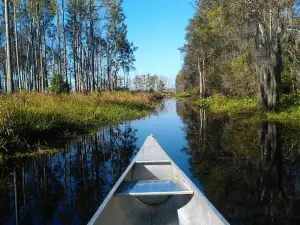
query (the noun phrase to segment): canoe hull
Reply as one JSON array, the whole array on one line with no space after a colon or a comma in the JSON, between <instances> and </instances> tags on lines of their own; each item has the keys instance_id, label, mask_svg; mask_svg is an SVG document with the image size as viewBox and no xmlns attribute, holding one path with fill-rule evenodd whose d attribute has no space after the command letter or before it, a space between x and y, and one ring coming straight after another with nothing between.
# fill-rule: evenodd
<instances>
[{"instance_id":1,"label":"canoe hull","mask_svg":"<svg viewBox=\"0 0 300 225\"><path fill-rule=\"evenodd\" d=\"M210 225L229 224L224 218L206 198L202 193L166 154L154 138L150 135L146 140L143 146L133 161L120 178L91 220L88 225L151 225L155 224L166 225L196 225L205 224ZM126 181L137 181L139 180L171 180L175 182L184 182L187 186L193 190L192 194L183 194L175 195L173 194L145 196L133 196L129 193L125 196L116 194L119 187Z\"/></svg>"}]
</instances>

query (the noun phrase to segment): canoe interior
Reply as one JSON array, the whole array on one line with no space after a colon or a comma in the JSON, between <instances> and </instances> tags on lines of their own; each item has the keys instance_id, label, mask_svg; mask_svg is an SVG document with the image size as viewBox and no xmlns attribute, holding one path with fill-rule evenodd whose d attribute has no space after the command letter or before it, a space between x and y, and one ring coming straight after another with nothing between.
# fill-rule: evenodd
<instances>
[{"instance_id":1,"label":"canoe interior","mask_svg":"<svg viewBox=\"0 0 300 225\"><path fill-rule=\"evenodd\" d=\"M209 225L228 224L225 220L186 176L172 161L161 148L154 138L150 136L135 159L128 168L117 183L106 200L101 206L92 219L89 224L104 225L152 225L156 224L163 225L188 225L205 224ZM153 156L158 154L163 157L156 161ZM149 148L156 151L145 152L145 148L149 150Z\"/></svg>"}]
</instances>

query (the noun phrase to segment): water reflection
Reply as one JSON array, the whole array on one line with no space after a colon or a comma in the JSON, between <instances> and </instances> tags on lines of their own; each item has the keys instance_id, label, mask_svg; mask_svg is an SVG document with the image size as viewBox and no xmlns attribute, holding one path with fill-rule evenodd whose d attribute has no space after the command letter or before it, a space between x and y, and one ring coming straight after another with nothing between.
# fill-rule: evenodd
<instances>
[{"instance_id":1,"label":"water reflection","mask_svg":"<svg viewBox=\"0 0 300 225\"><path fill-rule=\"evenodd\" d=\"M118 126L114 126L101 130L96 134L91 136L83 137L74 142L57 154L50 156L40 156L35 158L9 159L3 162L0 168L0 218L1 224L86 224L104 199L114 183L119 177L128 165L131 159L137 151L136 140L136 131L131 126L129 122Z\"/></svg>"},{"instance_id":2,"label":"water reflection","mask_svg":"<svg viewBox=\"0 0 300 225\"><path fill-rule=\"evenodd\" d=\"M215 119L209 118L203 109L192 110L187 103L179 103L177 107L177 111L185 125L186 138L189 145L183 149L189 156L190 169L193 175L200 180L205 194L208 198L225 216L231 224L299 224L300 216L297 209L300 205L300 194L299 177L300 173L299 134L299 128L280 125L273 123L250 124L242 121L228 120L223 118Z\"/></svg>"},{"instance_id":3,"label":"water reflection","mask_svg":"<svg viewBox=\"0 0 300 225\"><path fill-rule=\"evenodd\" d=\"M102 202L113 185L128 165L148 134L152 133L170 156L204 193L208 198L232 224L300 224L300 215L297 210L300 206L300 126L291 127L273 123L266 123L254 124L239 120L228 120L224 118L215 118L203 109L193 109L189 103L168 100L150 116L141 120L100 129L96 134L82 137L68 145L58 153L51 156L5 159L0 165L0 224L86 224Z\"/></svg>"}]
</instances>

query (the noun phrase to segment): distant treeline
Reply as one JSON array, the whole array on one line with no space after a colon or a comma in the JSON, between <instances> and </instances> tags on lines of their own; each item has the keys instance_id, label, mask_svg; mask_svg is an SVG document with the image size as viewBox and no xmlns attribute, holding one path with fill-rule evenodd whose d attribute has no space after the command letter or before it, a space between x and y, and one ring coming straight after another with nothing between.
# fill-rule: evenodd
<instances>
[{"instance_id":1,"label":"distant treeline","mask_svg":"<svg viewBox=\"0 0 300 225\"><path fill-rule=\"evenodd\" d=\"M242 97L258 95L260 109L275 109L278 105L280 94L298 91L300 87L300 70L299 51L298 47L300 39L299 1L293 0L257 0L253 1L235 0L195 0L195 13L186 29L186 38L187 44L181 48L184 55L184 64L177 77L176 82L177 91L186 91L197 87L197 92L200 97L205 97L216 92L228 96Z\"/></svg>"},{"instance_id":2,"label":"distant treeline","mask_svg":"<svg viewBox=\"0 0 300 225\"><path fill-rule=\"evenodd\" d=\"M128 73L134 68L133 64L135 60L134 54L136 47L127 38L127 28L121 0L41 0L37 1L29 0L2 0L0 6L0 91L9 93L19 90L44 92L50 89L55 92L62 92L72 89L78 92L100 90L114 90L127 87Z\"/></svg>"},{"instance_id":3,"label":"distant treeline","mask_svg":"<svg viewBox=\"0 0 300 225\"><path fill-rule=\"evenodd\" d=\"M167 78L162 76L152 75L148 73L147 75L136 75L132 81L131 80L132 84L131 88L134 90L139 91L158 91L162 92L165 91L166 88Z\"/></svg>"}]
</instances>

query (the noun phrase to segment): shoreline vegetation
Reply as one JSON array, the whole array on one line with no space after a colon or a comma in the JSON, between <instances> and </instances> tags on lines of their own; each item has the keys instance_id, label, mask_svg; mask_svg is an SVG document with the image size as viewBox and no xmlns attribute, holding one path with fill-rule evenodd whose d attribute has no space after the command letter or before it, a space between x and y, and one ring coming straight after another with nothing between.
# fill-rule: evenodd
<instances>
[{"instance_id":1,"label":"shoreline vegetation","mask_svg":"<svg viewBox=\"0 0 300 225\"><path fill-rule=\"evenodd\" d=\"M25 152L30 149L39 149L43 147L39 146L34 147L27 143L43 142L43 140L51 138L53 140L57 138L61 139L75 136L79 134L85 133L94 128L140 118L147 115L151 111L158 105L159 101L163 99L165 95L158 93L134 92L101 92L103 93L79 94L62 94L58 95L34 93L17 93L10 95L0 95L0 152L11 154L20 151Z\"/></svg>"},{"instance_id":2,"label":"shoreline vegetation","mask_svg":"<svg viewBox=\"0 0 300 225\"><path fill-rule=\"evenodd\" d=\"M284 123L291 124L300 121L300 92L296 92L288 95L282 95L278 109L275 111L266 111L258 109L258 102L257 98L253 98L249 97L245 98L232 98L223 96L219 94L215 94L207 98L201 98L197 97L192 93L187 92L177 93L176 96L178 98L189 98L195 106L205 108L214 116L226 116L230 118L245 117L250 120L257 121L266 121Z\"/></svg>"}]
</instances>

